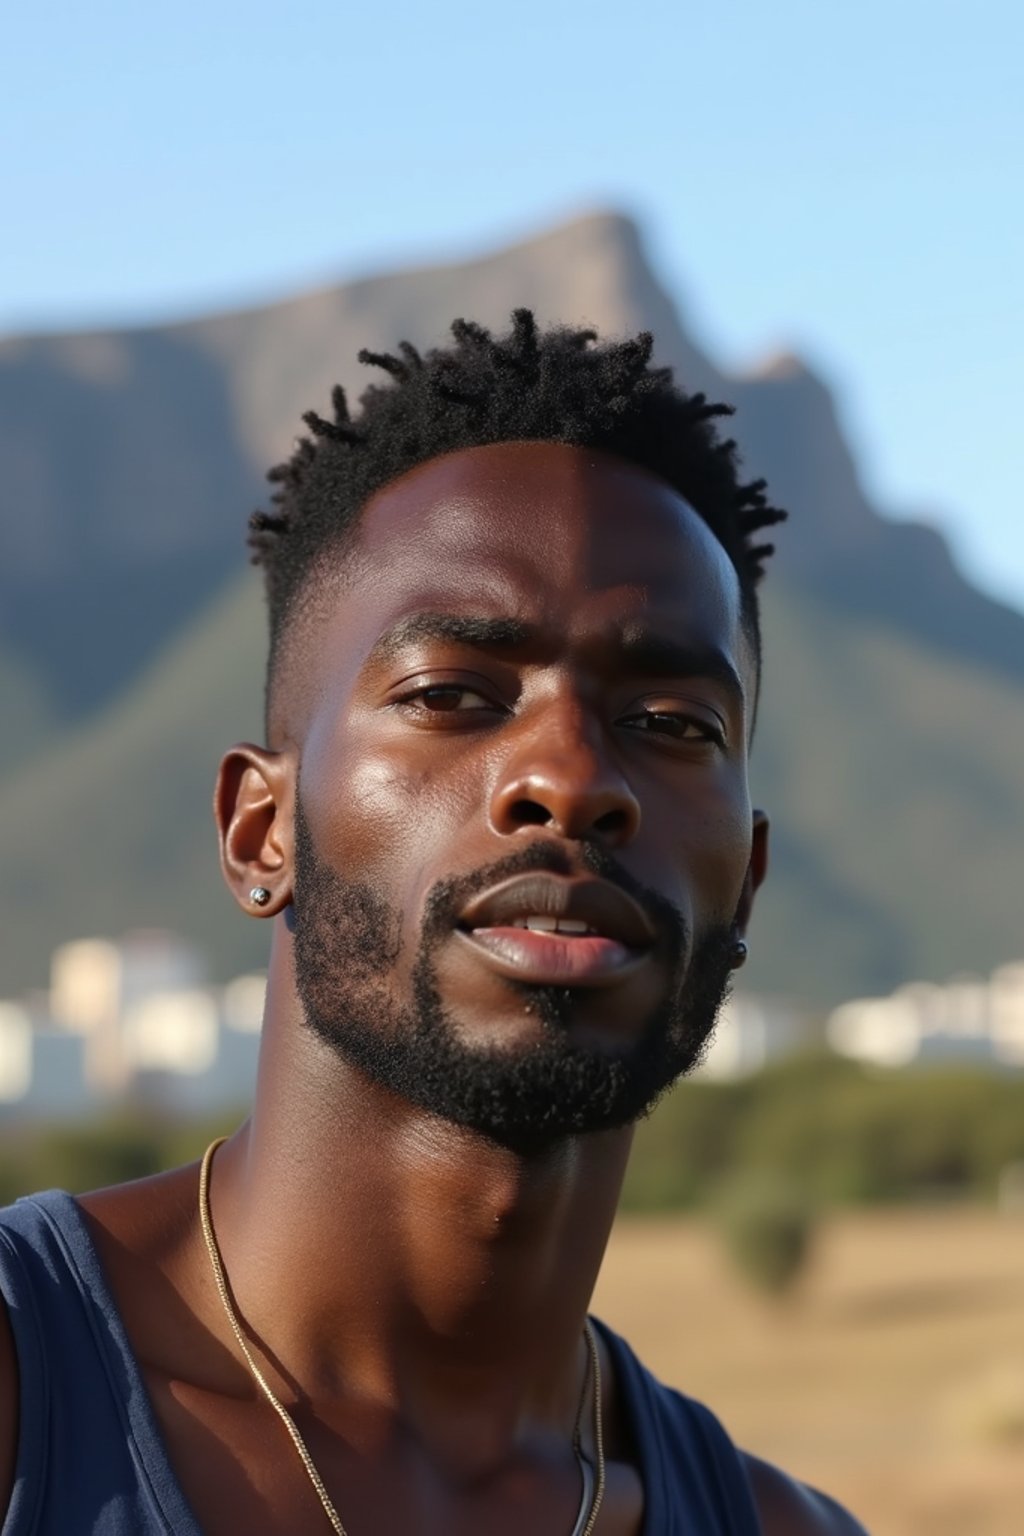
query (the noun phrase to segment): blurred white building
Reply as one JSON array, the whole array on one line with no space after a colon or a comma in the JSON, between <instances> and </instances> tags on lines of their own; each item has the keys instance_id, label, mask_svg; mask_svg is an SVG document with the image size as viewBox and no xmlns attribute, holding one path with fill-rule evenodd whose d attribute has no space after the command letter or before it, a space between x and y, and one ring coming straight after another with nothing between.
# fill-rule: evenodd
<instances>
[{"instance_id":1,"label":"blurred white building","mask_svg":"<svg viewBox=\"0 0 1024 1536\"><path fill-rule=\"evenodd\" d=\"M198 952L172 933L145 930L116 941L89 938L64 945L52 957L50 992L32 1003L0 1002L0 1112L67 1117L84 1114L127 1095L181 1114L202 1113L247 1102L254 1088L265 984L263 976L243 976L220 988L205 986L204 966Z\"/></svg>"},{"instance_id":2,"label":"blurred white building","mask_svg":"<svg viewBox=\"0 0 1024 1536\"><path fill-rule=\"evenodd\" d=\"M221 987L208 986L200 953L174 934L145 930L119 940L83 939L61 946L53 955L50 990L22 1000L0 1000L0 1116L76 1118L128 1097L176 1114L197 1115L240 1106L250 1100L255 1084L266 977L242 976ZM944 986L919 982L901 987L889 996L851 1001L834 1010L825 1027L828 1043L841 1054L882 1066L904 1067L944 1061L1024 1069L1024 961L1002 966L989 978L957 977ZM794 1001L739 992L725 1003L712 1044L697 1075L721 1079L745 1076L808 1043L811 1033L809 1015Z\"/></svg>"},{"instance_id":3,"label":"blurred white building","mask_svg":"<svg viewBox=\"0 0 1024 1536\"><path fill-rule=\"evenodd\" d=\"M13 1002L0 1002L0 1104L15 1102L25 1097L31 1083L33 1061L32 1022L27 1008Z\"/></svg>"},{"instance_id":4,"label":"blurred white building","mask_svg":"<svg viewBox=\"0 0 1024 1536\"><path fill-rule=\"evenodd\" d=\"M902 1067L943 1062L1010 1068L1024 1067L1024 961L999 967L988 979L970 976L956 977L944 986L920 982L907 984L887 997L860 999L846 1003L832 1012L827 1023L827 1037L834 1050L856 1059L883 1066Z\"/></svg>"},{"instance_id":5,"label":"blurred white building","mask_svg":"<svg viewBox=\"0 0 1024 1536\"><path fill-rule=\"evenodd\" d=\"M717 1079L731 1079L751 1074L763 1068L770 1060L797 1050L809 1041L809 1023L806 1011L788 999L766 997L750 993L734 993L727 999L720 1012L717 1027L704 1061L693 1075Z\"/></svg>"}]
</instances>

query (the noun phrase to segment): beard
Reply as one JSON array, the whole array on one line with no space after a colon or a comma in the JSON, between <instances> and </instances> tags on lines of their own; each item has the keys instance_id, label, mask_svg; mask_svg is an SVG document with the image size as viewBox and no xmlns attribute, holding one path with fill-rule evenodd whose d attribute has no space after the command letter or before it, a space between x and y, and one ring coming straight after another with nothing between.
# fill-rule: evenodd
<instances>
[{"instance_id":1,"label":"beard","mask_svg":"<svg viewBox=\"0 0 1024 1536\"><path fill-rule=\"evenodd\" d=\"M541 1152L569 1137L623 1127L647 1115L667 1089L702 1060L729 987L733 927L725 923L713 926L691 945L683 916L671 902L642 886L609 854L596 844L584 844L576 864L555 844L538 843L466 876L439 881L428 894L407 1004L397 1003L389 987L401 949L402 916L369 884L345 880L318 856L299 800L295 820L295 878L292 919L297 988L308 1028L368 1080L414 1105L524 1155ZM440 944L449 940L468 899L500 880L538 870L571 877L580 866L625 890L646 911L669 954L669 979L663 998L619 1051L584 1045L574 1038L572 1024L581 999L576 989L508 982L542 1026L541 1037L505 1048L469 1043L441 1002L433 959Z\"/></svg>"}]
</instances>

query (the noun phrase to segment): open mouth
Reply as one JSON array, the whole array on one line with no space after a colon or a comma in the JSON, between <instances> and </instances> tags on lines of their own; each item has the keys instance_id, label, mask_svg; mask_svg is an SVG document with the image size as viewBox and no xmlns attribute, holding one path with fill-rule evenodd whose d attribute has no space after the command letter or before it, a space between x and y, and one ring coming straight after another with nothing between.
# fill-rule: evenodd
<instances>
[{"instance_id":1,"label":"open mouth","mask_svg":"<svg viewBox=\"0 0 1024 1536\"><path fill-rule=\"evenodd\" d=\"M531 914L527 917L514 919L510 926L527 929L536 932L545 932L578 935L596 935L598 931L585 922L577 919L552 917L545 914Z\"/></svg>"},{"instance_id":2,"label":"open mouth","mask_svg":"<svg viewBox=\"0 0 1024 1536\"><path fill-rule=\"evenodd\" d=\"M535 873L508 880L473 900L462 912L456 932L493 968L509 978L536 985L589 986L610 985L628 976L645 960L657 937L641 907L617 887L593 878L574 879Z\"/></svg>"}]
</instances>

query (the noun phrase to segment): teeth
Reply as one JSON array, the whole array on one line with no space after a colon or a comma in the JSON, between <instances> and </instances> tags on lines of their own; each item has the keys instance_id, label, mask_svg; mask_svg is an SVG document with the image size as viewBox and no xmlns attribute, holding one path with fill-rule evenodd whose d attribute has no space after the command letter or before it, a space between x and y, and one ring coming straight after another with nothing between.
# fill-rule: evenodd
<instances>
[{"instance_id":1,"label":"teeth","mask_svg":"<svg viewBox=\"0 0 1024 1536\"><path fill-rule=\"evenodd\" d=\"M515 919L513 926L533 931L548 932L557 932L578 935L585 935L594 932L587 923L580 920L565 918L557 918L542 914L532 914L527 917Z\"/></svg>"}]
</instances>

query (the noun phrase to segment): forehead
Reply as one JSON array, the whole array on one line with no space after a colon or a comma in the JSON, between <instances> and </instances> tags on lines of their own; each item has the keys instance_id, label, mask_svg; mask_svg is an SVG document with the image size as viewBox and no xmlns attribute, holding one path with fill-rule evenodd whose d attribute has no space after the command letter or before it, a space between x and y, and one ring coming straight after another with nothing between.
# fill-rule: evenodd
<instances>
[{"instance_id":1,"label":"forehead","mask_svg":"<svg viewBox=\"0 0 1024 1536\"><path fill-rule=\"evenodd\" d=\"M738 577L725 551L697 513L662 480L614 456L565 444L525 442L466 449L427 462L385 486L366 502L352 542L332 572L323 568L291 628L272 688L268 724L272 740L305 738L312 715L336 710L377 646L407 619L424 614L519 620L546 634L553 651L642 629L698 648L720 652L743 680L751 710L756 692L756 663L743 629Z\"/></svg>"},{"instance_id":2,"label":"forehead","mask_svg":"<svg viewBox=\"0 0 1024 1536\"><path fill-rule=\"evenodd\" d=\"M362 514L353 552L356 579L348 583L345 601L359 612L359 627L388 624L424 607L476 613L485 605L501 615L565 622L568 617L613 624L645 612L672 613L720 644L740 647L740 595L737 575L726 553L698 514L666 483L627 462L596 451L563 444L530 442L493 445L458 452L423 464L371 497Z\"/></svg>"}]
</instances>

